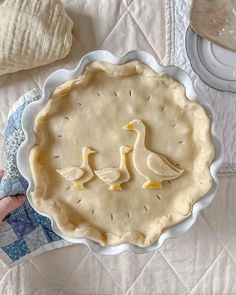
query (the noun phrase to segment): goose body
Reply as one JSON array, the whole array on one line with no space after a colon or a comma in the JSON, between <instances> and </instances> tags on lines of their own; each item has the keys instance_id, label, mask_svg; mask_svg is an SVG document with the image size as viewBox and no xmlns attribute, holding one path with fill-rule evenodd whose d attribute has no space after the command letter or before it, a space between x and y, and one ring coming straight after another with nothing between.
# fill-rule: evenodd
<instances>
[{"instance_id":1,"label":"goose body","mask_svg":"<svg viewBox=\"0 0 236 295\"><path fill-rule=\"evenodd\" d=\"M109 190L121 190L121 184L127 182L130 178L130 174L127 167L126 160L126 155L130 150L131 152L132 148L128 146L121 146L120 149L120 164L119 168L107 168L99 170L94 170L95 174L105 183L109 185Z\"/></svg>"},{"instance_id":2,"label":"goose body","mask_svg":"<svg viewBox=\"0 0 236 295\"><path fill-rule=\"evenodd\" d=\"M72 182L73 184L73 188L82 189L84 189L84 184L91 180L93 178L94 174L92 168L90 167L89 160L89 155L95 153L95 151L87 147L83 147L82 151L83 159L82 165L80 167L72 166L67 167L62 169L57 169L56 171L63 177L67 180Z\"/></svg>"},{"instance_id":3,"label":"goose body","mask_svg":"<svg viewBox=\"0 0 236 295\"><path fill-rule=\"evenodd\" d=\"M172 164L163 156L159 154L153 152L147 149L145 145L145 141L146 129L144 124L141 120L135 119L127 124L123 129L136 131L137 135L136 140L134 145L133 156L134 167L140 175L146 179L146 181L143 185L143 189L158 189L162 188L162 181L167 180L171 180L176 178L180 176L183 172L183 170L177 168Z\"/></svg>"}]
</instances>

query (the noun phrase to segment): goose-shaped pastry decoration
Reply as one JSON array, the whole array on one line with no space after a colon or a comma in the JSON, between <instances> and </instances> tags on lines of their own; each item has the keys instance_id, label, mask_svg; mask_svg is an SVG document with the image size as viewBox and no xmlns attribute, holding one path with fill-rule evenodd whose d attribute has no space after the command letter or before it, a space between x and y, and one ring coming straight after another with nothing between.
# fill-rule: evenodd
<instances>
[{"instance_id":1,"label":"goose-shaped pastry decoration","mask_svg":"<svg viewBox=\"0 0 236 295\"><path fill-rule=\"evenodd\" d=\"M134 148L131 147L122 145L120 148L120 164L119 168L107 168L100 170L96 170L94 171L97 176L105 183L109 185L109 190L121 190L121 184L127 182L130 178L130 174L128 170L126 160L127 162L126 155L126 154Z\"/></svg>"},{"instance_id":2,"label":"goose-shaped pastry decoration","mask_svg":"<svg viewBox=\"0 0 236 295\"><path fill-rule=\"evenodd\" d=\"M93 150L88 147L83 147L82 151L83 159L82 164L80 167L72 166L61 169L57 169L56 171L63 177L67 180L72 182L73 184L73 188L80 189L84 189L84 184L91 180L92 179L94 175L93 171L90 166L89 161L89 155L94 153L97 152Z\"/></svg>"},{"instance_id":3,"label":"goose-shaped pastry decoration","mask_svg":"<svg viewBox=\"0 0 236 295\"><path fill-rule=\"evenodd\" d=\"M146 181L143 185L143 189L162 189L162 181L167 180L171 180L176 178L180 176L183 172L183 170L177 168L172 164L164 157L147 149L145 146L145 142L146 130L144 123L139 119L135 119L123 127L123 129L128 130L132 130L136 131L137 135L136 140L134 145L133 156L133 163L135 168L140 175L146 179Z\"/></svg>"}]
</instances>

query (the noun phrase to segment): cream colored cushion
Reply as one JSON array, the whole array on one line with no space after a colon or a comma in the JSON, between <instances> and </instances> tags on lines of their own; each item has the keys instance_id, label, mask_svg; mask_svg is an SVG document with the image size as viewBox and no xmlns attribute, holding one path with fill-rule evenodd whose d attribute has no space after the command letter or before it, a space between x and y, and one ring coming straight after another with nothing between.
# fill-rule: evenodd
<instances>
[{"instance_id":1,"label":"cream colored cushion","mask_svg":"<svg viewBox=\"0 0 236 295\"><path fill-rule=\"evenodd\" d=\"M32 68L50 63L64 57L69 53L72 43L72 36L71 32L73 24L71 20L66 13L60 1L56 0L46 0L42 1L34 0L2 0L0 3L0 75L26 69Z\"/></svg>"}]
</instances>

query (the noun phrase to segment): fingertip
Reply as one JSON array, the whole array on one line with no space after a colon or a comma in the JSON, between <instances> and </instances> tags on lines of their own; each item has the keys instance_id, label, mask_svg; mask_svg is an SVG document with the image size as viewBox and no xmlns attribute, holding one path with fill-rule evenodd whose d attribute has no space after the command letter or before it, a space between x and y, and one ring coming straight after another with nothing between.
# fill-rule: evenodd
<instances>
[{"instance_id":1,"label":"fingertip","mask_svg":"<svg viewBox=\"0 0 236 295\"><path fill-rule=\"evenodd\" d=\"M0 170L0 180L4 175L4 170Z\"/></svg>"},{"instance_id":2,"label":"fingertip","mask_svg":"<svg viewBox=\"0 0 236 295\"><path fill-rule=\"evenodd\" d=\"M26 196L24 195L20 195L16 196L18 198L18 200L25 201L26 200Z\"/></svg>"},{"instance_id":3,"label":"fingertip","mask_svg":"<svg viewBox=\"0 0 236 295\"><path fill-rule=\"evenodd\" d=\"M21 197L26 198L26 196L22 194L18 195L17 196L17 197Z\"/></svg>"}]
</instances>

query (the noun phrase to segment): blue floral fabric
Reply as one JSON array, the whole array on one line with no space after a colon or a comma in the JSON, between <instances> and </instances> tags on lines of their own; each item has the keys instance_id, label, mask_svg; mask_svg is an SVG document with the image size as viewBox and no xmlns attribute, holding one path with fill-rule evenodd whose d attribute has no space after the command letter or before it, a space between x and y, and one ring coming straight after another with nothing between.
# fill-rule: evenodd
<instances>
[{"instance_id":1,"label":"blue floral fabric","mask_svg":"<svg viewBox=\"0 0 236 295\"><path fill-rule=\"evenodd\" d=\"M51 223L49 219L37 213L30 205L27 200L21 207L10 214L6 217L2 226L0 226L0 248L8 256L10 261L14 262L44 245L62 239L54 233L51 227ZM17 167L16 155L20 145L24 139L24 134L21 125L21 120L23 112L26 106L33 101L40 99L40 94L37 93L36 90L32 90L19 99L12 114L9 116L4 135L4 148L3 152L4 162L4 168L5 172L0 184L0 198L3 198L8 195L25 194L28 185L26 180L21 175Z\"/></svg>"}]
</instances>

